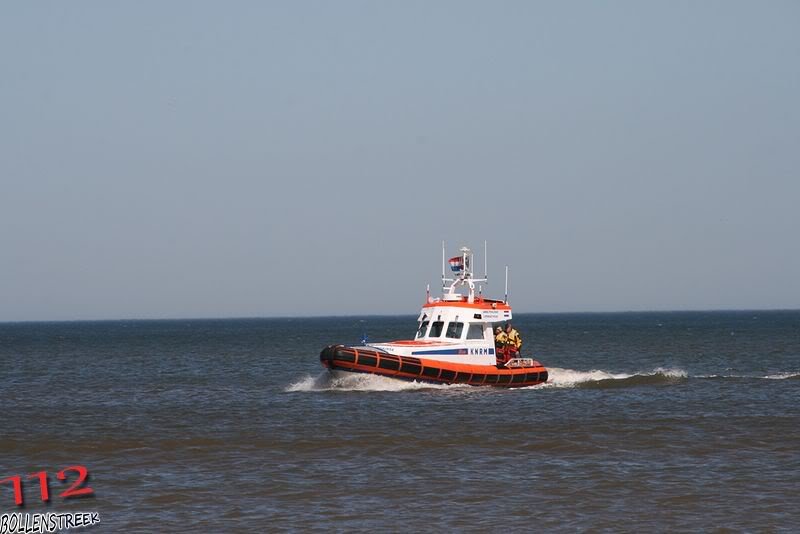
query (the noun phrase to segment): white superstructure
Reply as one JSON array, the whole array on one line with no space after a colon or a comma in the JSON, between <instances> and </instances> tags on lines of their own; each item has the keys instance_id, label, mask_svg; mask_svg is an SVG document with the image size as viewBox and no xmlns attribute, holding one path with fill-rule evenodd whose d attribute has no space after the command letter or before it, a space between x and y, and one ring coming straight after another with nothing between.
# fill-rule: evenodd
<instances>
[{"instance_id":1,"label":"white superstructure","mask_svg":"<svg viewBox=\"0 0 800 534\"><path fill-rule=\"evenodd\" d=\"M459 255L448 260L455 276L446 279L443 266L442 281L442 298L428 298L418 317L418 329L414 339L377 343L369 343L365 346L381 352L402 356L411 356L447 362L482 365L496 365L494 335L491 324L512 319L512 311L506 300L485 299L479 292L476 296L476 283L486 282L488 278L474 278L472 269L473 255L469 248L461 247Z\"/></svg>"}]
</instances>

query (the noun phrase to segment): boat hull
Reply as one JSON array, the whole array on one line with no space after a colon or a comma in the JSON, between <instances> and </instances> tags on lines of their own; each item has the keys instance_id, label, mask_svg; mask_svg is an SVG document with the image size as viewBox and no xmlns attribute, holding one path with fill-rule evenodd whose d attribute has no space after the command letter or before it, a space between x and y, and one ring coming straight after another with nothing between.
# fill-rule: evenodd
<instances>
[{"instance_id":1,"label":"boat hull","mask_svg":"<svg viewBox=\"0 0 800 534\"><path fill-rule=\"evenodd\" d=\"M321 363L328 369L355 372L368 373L396 378L441 384L466 384L478 386L512 387L525 387L545 383L548 378L548 372L542 365L534 360L530 366L510 368L500 366L461 364L408 356L397 356L373 350L348 347L340 345L326 347L320 352Z\"/></svg>"}]
</instances>

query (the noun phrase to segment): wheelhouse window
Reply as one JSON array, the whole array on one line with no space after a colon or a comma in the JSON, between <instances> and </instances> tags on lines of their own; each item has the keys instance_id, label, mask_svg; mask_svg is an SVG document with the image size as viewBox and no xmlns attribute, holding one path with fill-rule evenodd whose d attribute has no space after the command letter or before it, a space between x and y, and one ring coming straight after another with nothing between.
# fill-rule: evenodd
<instances>
[{"instance_id":1,"label":"wheelhouse window","mask_svg":"<svg viewBox=\"0 0 800 534\"><path fill-rule=\"evenodd\" d=\"M463 322L450 322L447 329L446 336L449 338L460 339L463 330L464 324Z\"/></svg>"},{"instance_id":2,"label":"wheelhouse window","mask_svg":"<svg viewBox=\"0 0 800 534\"><path fill-rule=\"evenodd\" d=\"M444 321L436 321L431 324L431 328L428 336L432 338L436 337L440 337L442 333L444 325Z\"/></svg>"},{"instance_id":3,"label":"wheelhouse window","mask_svg":"<svg viewBox=\"0 0 800 534\"><path fill-rule=\"evenodd\" d=\"M480 339L484 339L484 331L483 333L484 328L483 324L479 323L473 323L469 325L467 336L467 340Z\"/></svg>"},{"instance_id":4,"label":"wheelhouse window","mask_svg":"<svg viewBox=\"0 0 800 534\"><path fill-rule=\"evenodd\" d=\"M422 321L416 334L415 338L418 339L424 337L428 327L429 323L429 321Z\"/></svg>"}]
</instances>

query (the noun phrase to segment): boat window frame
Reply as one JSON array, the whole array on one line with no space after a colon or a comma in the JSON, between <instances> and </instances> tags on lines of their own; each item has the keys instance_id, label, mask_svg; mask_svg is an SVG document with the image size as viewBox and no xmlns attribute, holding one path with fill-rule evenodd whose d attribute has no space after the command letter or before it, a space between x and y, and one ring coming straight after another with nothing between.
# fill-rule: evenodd
<instances>
[{"instance_id":1,"label":"boat window frame","mask_svg":"<svg viewBox=\"0 0 800 534\"><path fill-rule=\"evenodd\" d=\"M428 335L429 338L440 338L445 330L444 328L445 322L440 320L431 323ZM439 329L437 334L434 336L434 330L437 326L437 324Z\"/></svg>"},{"instance_id":2,"label":"boat window frame","mask_svg":"<svg viewBox=\"0 0 800 534\"><path fill-rule=\"evenodd\" d=\"M467 335L466 340L485 340L485 325L482 323L470 322L467 331ZM478 330L480 334L480 337L471 337L470 334L473 330Z\"/></svg>"},{"instance_id":3,"label":"boat window frame","mask_svg":"<svg viewBox=\"0 0 800 534\"><path fill-rule=\"evenodd\" d=\"M464 322L460 321L449 321L445 333L445 337L449 339L460 339L463 337L464 329ZM458 330L453 332L456 335L451 335L451 327L455 326L454 330Z\"/></svg>"},{"instance_id":4,"label":"boat window frame","mask_svg":"<svg viewBox=\"0 0 800 534\"><path fill-rule=\"evenodd\" d=\"M421 321L415 337L415 339L420 339L426 337L427 332L430 324L430 321L426 319L426 320Z\"/></svg>"}]
</instances>

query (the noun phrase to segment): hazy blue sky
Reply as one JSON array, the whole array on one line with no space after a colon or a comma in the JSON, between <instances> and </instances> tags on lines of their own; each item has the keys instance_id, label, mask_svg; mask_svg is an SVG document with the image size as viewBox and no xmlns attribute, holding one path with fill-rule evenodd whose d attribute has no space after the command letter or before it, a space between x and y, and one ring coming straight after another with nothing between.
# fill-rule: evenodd
<instances>
[{"instance_id":1,"label":"hazy blue sky","mask_svg":"<svg viewBox=\"0 0 800 534\"><path fill-rule=\"evenodd\" d=\"M531 2L212 2L12 2L0 9L0 320L417 313L427 282L438 290L440 241L479 248L489 239L491 293L502 295L502 265L512 265L511 301L517 311L565 311L800 307L800 3L795 1Z\"/></svg>"}]
</instances>

